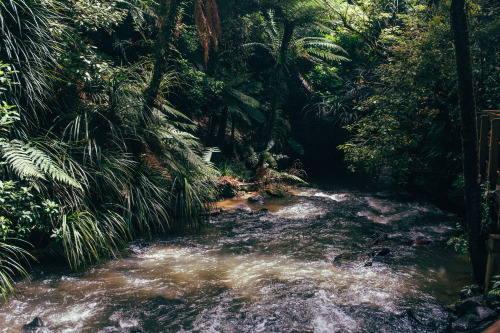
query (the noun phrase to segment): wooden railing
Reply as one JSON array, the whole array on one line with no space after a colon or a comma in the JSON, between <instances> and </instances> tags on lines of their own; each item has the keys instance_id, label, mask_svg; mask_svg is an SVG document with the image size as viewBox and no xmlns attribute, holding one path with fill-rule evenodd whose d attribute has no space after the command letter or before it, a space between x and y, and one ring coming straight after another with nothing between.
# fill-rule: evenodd
<instances>
[{"instance_id":1,"label":"wooden railing","mask_svg":"<svg viewBox=\"0 0 500 333\"><path fill-rule=\"evenodd\" d=\"M481 181L486 181L488 190L495 190L497 185L499 176L499 155L500 149L499 145L500 137L500 110L484 110L477 113L478 121L477 121L479 137L479 168Z\"/></svg>"},{"instance_id":2,"label":"wooden railing","mask_svg":"<svg viewBox=\"0 0 500 333\"><path fill-rule=\"evenodd\" d=\"M500 184L499 178L500 132L500 110L484 110L477 113L477 122L479 137L479 167L481 182L486 182L487 190L492 191L497 190L497 184ZM487 295L491 285L492 277L500 273L500 234L490 234L487 243L488 255L485 282L485 295ZM500 196L494 193L492 199L487 201L493 204L492 211L497 216L492 216L497 223L497 230L500 230L500 215L498 215L500 210Z\"/></svg>"}]
</instances>

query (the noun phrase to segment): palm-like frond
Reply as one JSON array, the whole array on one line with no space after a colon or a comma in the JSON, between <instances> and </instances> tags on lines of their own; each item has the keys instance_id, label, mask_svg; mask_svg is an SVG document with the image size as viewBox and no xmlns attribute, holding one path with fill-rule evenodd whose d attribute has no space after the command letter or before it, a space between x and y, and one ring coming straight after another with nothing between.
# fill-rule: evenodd
<instances>
[{"instance_id":1,"label":"palm-like frond","mask_svg":"<svg viewBox=\"0 0 500 333\"><path fill-rule=\"evenodd\" d=\"M127 226L124 219L116 213L108 211L101 215L95 216L85 211L80 212L76 212L70 215L63 215L60 224L58 235L61 239L64 252L70 266L75 269L90 262L96 262L102 259L115 256L115 249L123 244L127 238Z\"/></svg>"},{"instance_id":2,"label":"palm-like frond","mask_svg":"<svg viewBox=\"0 0 500 333\"><path fill-rule=\"evenodd\" d=\"M49 69L57 64L57 57L62 51L61 44L55 36L63 33L65 29L60 11L64 6L62 2L44 0L36 1L16 0L0 1L0 39L2 43L2 51L5 55L7 62L11 63L17 71L14 75L15 80L21 84L13 88L16 92L13 98L19 106L22 99L26 99L33 106L45 106L44 98L50 90ZM36 117L35 113L29 115Z\"/></svg>"},{"instance_id":3,"label":"palm-like frond","mask_svg":"<svg viewBox=\"0 0 500 333\"><path fill-rule=\"evenodd\" d=\"M129 180L129 186L123 197L123 205L125 209L125 214L130 230L132 234L146 234L150 235L154 232L164 232L171 228L171 220L170 213L172 210L172 205L170 201L171 195L168 187L169 183L165 177L159 174L155 174L147 170L139 169L133 178Z\"/></svg>"},{"instance_id":4,"label":"palm-like frond","mask_svg":"<svg viewBox=\"0 0 500 333\"><path fill-rule=\"evenodd\" d=\"M7 295L14 292L12 282L17 275L22 275L27 276L28 274L22 263L28 263L29 259L35 259L27 251L22 248L13 245L0 242L0 292L5 302L7 299Z\"/></svg>"},{"instance_id":5,"label":"palm-like frond","mask_svg":"<svg viewBox=\"0 0 500 333\"><path fill-rule=\"evenodd\" d=\"M175 193L174 200L174 220L177 226L193 228L194 229L203 225L206 220L206 213L211 209L210 201L206 198L215 196L214 187L210 185L210 183L203 180L192 181L182 175L174 179L172 187L172 193Z\"/></svg>"}]
</instances>

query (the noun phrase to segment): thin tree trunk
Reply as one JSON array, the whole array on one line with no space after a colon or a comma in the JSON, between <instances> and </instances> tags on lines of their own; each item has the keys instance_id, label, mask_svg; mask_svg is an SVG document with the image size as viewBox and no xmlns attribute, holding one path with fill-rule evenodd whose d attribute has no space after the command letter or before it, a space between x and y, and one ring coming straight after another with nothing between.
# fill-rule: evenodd
<instances>
[{"instance_id":1,"label":"thin tree trunk","mask_svg":"<svg viewBox=\"0 0 500 333\"><path fill-rule=\"evenodd\" d=\"M223 148L225 135L227 124L229 113L228 109L229 108L225 107L222 112L219 124L218 130L217 141L220 146L220 148Z\"/></svg>"},{"instance_id":2,"label":"thin tree trunk","mask_svg":"<svg viewBox=\"0 0 500 333\"><path fill-rule=\"evenodd\" d=\"M174 36L177 23L177 19L180 12L182 0L161 0L158 27L159 25L159 30L157 39L155 43L155 60L153 70L153 74L150 82L144 93L143 120L147 119L150 115L160 88L162 80L167 68L167 64L171 50L170 43Z\"/></svg>"},{"instance_id":3,"label":"thin tree trunk","mask_svg":"<svg viewBox=\"0 0 500 333\"><path fill-rule=\"evenodd\" d=\"M461 117L461 130L463 154L463 168L465 187L466 214L467 224L467 231L469 235L469 249L473 271L473 276L474 282L480 285L484 284L485 273L486 251L484 241L481 235L481 193L479 179L479 169L476 124L475 104L473 86L472 68L468 33L467 18L465 10L465 0L452 0L451 7L451 16L452 28L454 36L457 74L458 78L458 89Z\"/></svg>"},{"instance_id":4,"label":"thin tree trunk","mask_svg":"<svg viewBox=\"0 0 500 333\"><path fill-rule=\"evenodd\" d=\"M269 146L271 141L273 138L274 128L276 121L278 110L278 106L276 105L271 109L270 114L266 121L262 135L262 147L261 151L263 151L267 150Z\"/></svg>"},{"instance_id":5,"label":"thin tree trunk","mask_svg":"<svg viewBox=\"0 0 500 333\"><path fill-rule=\"evenodd\" d=\"M236 118L234 111L231 116L231 133L230 148L231 152L234 152L235 150L235 146L234 142L235 138Z\"/></svg>"}]
</instances>

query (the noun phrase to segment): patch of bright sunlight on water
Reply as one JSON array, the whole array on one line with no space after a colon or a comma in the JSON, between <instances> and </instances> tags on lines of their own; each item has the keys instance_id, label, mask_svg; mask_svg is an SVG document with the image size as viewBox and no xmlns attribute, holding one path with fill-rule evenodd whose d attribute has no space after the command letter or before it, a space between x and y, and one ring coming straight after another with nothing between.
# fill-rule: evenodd
<instances>
[{"instance_id":1,"label":"patch of bright sunlight on water","mask_svg":"<svg viewBox=\"0 0 500 333\"><path fill-rule=\"evenodd\" d=\"M95 266L79 274L37 268L30 281L21 281L16 286L19 297L0 307L0 332L19 332L22 326L38 316L47 325L38 332L402 332L440 332L446 328L447 316L443 306L457 299L460 288L469 280L468 262L445 247L444 240L452 233L458 217L430 206L411 202L396 202L375 197L367 193L329 192L310 188L297 190L292 198L267 200L265 204L248 204L245 197L228 200L220 204L226 209L245 203L256 210L251 213L224 214L212 219L210 226L197 234L135 242L130 245L131 255ZM384 243L364 248L376 235L387 234ZM378 251L381 247L389 249L389 254L382 257L370 257L369 252ZM411 245L414 239L428 239L431 245L420 247Z\"/></svg>"}]
</instances>

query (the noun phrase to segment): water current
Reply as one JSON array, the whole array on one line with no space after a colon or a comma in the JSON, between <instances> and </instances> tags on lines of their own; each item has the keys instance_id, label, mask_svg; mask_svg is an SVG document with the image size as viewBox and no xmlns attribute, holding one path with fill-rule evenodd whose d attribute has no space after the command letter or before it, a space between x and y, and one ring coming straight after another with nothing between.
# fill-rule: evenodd
<instances>
[{"instance_id":1,"label":"water current","mask_svg":"<svg viewBox=\"0 0 500 333\"><path fill-rule=\"evenodd\" d=\"M39 316L46 325L37 332L347 332L440 332L446 329L447 315L444 306L458 299L460 288L467 283L470 275L468 262L446 247L445 240L453 233L458 217L429 205L410 201L389 200L372 193L304 188L296 191L296 196L284 199L268 199L264 205L248 204L245 198L228 200L220 204L225 210L241 203L249 205L253 212L224 213L211 219L210 225L198 233L158 239L137 241L130 245L130 255L94 266L78 274L50 267L37 267L30 279L17 283L18 298L0 306L0 332L20 332L22 326Z\"/></svg>"}]
</instances>

